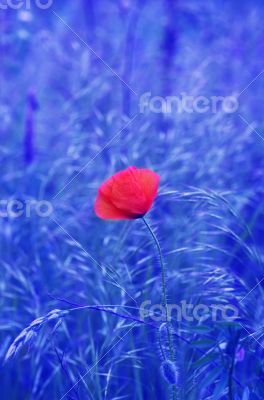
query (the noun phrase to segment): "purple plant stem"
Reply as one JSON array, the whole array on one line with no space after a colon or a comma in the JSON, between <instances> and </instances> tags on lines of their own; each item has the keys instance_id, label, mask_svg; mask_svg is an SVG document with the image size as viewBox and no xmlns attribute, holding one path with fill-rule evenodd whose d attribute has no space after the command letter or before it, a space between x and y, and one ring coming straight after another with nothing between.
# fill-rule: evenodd
<instances>
[{"instance_id":1,"label":"purple plant stem","mask_svg":"<svg viewBox=\"0 0 264 400\"><path fill-rule=\"evenodd\" d=\"M35 157L35 147L34 143L35 137L35 123L34 119L36 110L38 109L38 105L35 92L32 88L28 94L27 105L26 118L25 123L24 146L24 160L26 164L26 165L30 165L33 161Z\"/></svg>"}]
</instances>

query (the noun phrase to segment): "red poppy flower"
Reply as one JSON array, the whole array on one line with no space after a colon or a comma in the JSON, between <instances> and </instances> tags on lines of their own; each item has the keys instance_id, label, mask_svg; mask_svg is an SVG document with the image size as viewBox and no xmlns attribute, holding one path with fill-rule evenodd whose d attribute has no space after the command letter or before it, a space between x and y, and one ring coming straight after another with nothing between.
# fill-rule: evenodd
<instances>
[{"instance_id":1,"label":"red poppy flower","mask_svg":"<svg viewBox=\"0 0 264 400\"><path fill-rule=\"evenodd\" d=\"M128 167L128 168L115 174L104 182L100 187L98 191L98 195L95 204L95 212L97 216L103 219L118 220L130 220L143 217L150 209L157 194L160 178L156 173L148 169L138 169L135 167Z\"/></svg>"}]
</instances>

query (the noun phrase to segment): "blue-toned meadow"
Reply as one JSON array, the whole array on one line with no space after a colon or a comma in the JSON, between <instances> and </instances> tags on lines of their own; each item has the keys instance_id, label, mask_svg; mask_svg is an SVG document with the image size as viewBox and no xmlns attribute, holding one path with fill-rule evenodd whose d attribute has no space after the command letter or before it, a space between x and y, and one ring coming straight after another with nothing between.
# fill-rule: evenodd
<instances>
[{"instance_id":1,"label":"blue-toned meadow","mask_svg":"<svg viewBox=\"0 0 264 400\"><path fill-rule=\"evenodd\" d=\"M1 252L0 259L0 400L7 400L177 400L264 400L264 215L264 148L263 109L264 69L264 8L261 1L133 0L0 0L0 158L1 162L0 215ZM114 222L100 220L94 213L95 195L102 182L116 172L133 165L154 170L161 177L159 193L150 212L145 216L148 226L140 220ZM166 272L164 297L160 259L156 239L160 246ZM165 298L170 318L164 317Z\"/></svg>"}]
</instances>

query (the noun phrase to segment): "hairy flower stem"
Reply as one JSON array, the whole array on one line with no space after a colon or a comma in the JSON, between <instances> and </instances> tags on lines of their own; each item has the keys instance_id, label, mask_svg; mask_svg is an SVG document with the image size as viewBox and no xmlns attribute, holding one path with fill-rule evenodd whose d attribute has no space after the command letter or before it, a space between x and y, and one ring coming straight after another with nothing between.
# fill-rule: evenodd
<instances>
[{"instance_id":1,"label":"hairy flower stem","mask_svg":"<svg viewBox=\"0 0 264 400\"><path fill-rule=\"evenodd\" d=\"M168 305L167 300L166 279L166 272L161 249L159 242L154 232L144 217L142 219L144 223L151 235L157 248L158 252L161 269L162 284L162 288L163 304L165 308L165 319L167 331L169 346L170 360L174 362L174 353L173 348L172 337L169 325L169 320ZM176 388L177 387L173 386L173 400L176 399Z\"/></svg>"}]
</instances>

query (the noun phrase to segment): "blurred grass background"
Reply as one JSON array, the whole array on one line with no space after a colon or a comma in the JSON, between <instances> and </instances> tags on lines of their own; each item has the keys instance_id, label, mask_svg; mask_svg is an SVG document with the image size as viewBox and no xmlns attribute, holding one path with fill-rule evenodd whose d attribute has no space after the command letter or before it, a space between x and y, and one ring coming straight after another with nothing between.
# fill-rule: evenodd
<instances>
[{"instance_id":1,"label":"blurred grass background","mask_svg":"<svg viewBox=\"0 0 264 400\"><path fill-rule=\"evenodd\" d=\"M138 316L138 311L127 307L138 307L146 299L160 303L160 277L154 249L141 221L115 223L99 221L94 215L93 204L98 186L111 174L130 165L155 169L161 176L160 194L149 217L160 239L167 266L169 299L172 303L235 304L240 310L240 324L206 321L201 325L174 322L176 359L180 377L179 399L264 399L262 334L263 298L262 290L263 266L263 73L264 10L261 1L214 1L150 0L132 1L54 0L50 8L43 10L33 1L17 11L9 7L0 10L1 52L0 77L0 117L1 199L15 198L25 202L30 199L49 200L55 208L51 218L27 217L0 219L1 249L0 265L1 309L0 315L1 359L14 338L33 320L55 308L67 309L68 305L53 298L58 297L75 304L117 304L115 311ZM80 377L95 366L65 399L168 399L170 390L160 373L161 357L156 330L148 326L136 325L110 314L96 311L79 311L68 316L53 336L52 324L47 326L30 346L22 351L17 358L1 367L1 400L60 399ZM221 112L157 114L150 112L140 113L140 95L150 91L153 96L170 96L185 92L192 96L239 96L239 110L232 115ZM242 346L246 355L242 362L236 361L236 353Z\"/></svg>"}]
</instances>

